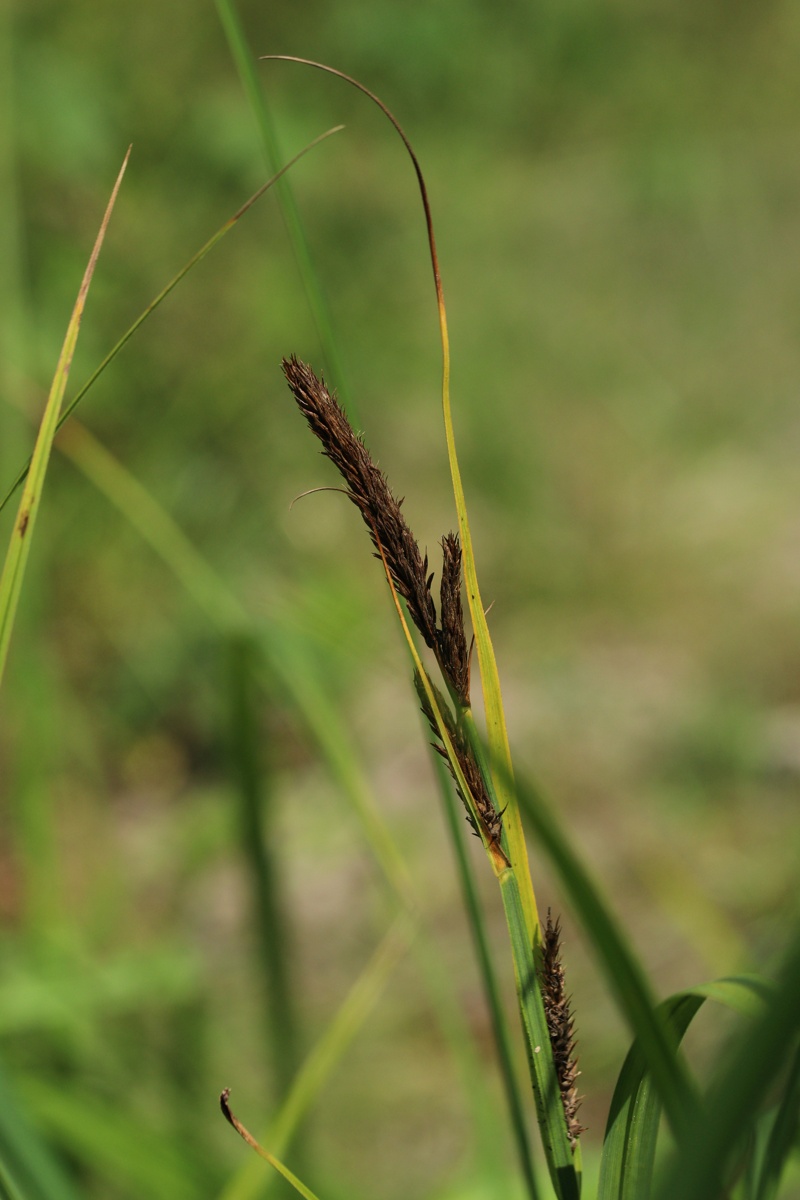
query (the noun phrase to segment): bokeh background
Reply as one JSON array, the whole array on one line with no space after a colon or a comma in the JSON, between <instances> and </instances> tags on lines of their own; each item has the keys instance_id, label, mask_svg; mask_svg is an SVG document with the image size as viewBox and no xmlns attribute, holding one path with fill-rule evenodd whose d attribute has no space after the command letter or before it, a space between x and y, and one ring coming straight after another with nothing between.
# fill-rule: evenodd
<instances>
[{"instance_id":1,"label":"bokeh background","mask_svg":"<svg viewBox=\"0 0 800 1200\"><path fill-rule=\"evenodd\" d=\"M288 53L327 61L360 78L389 102L416 146L431 192L451 327L456 427L482 582L501 668L515 758L546 790L623 920L660 994L739 968L770 969L796 892L800 763L800 154L800 9L788 0L761 2L588 0L275 3L237 4L251 54ZM247 1153L215 1111L220 1087L232 1084L241 1117L260 1129L278 1104L249 879L238 832L225 643L205 612L85 471L63 453L53 460L3 696L0 1047L5 1084L91 1198L218 1196ZM303 649L348 735L348 748L411 871L425 920L485 1067L495 1126L503 1120L487 1024L401 638L358 517L339 495L298 493L336 481L292 406L278 364L291 351L329 372L274 194L261 201L143 327L83 401L79 419L175 521L247 613ZM116 169L129 142L134 151L96 276L71 377L74 391L153 296L268 175L259 133L213 2L7 1L1 15L0 242L3 254L0 470L4 492L28 452L76 289ZM424 227L412 172L395 134L365 99L339 82L291 64L257 67L285 156L340 120L348 127L297 165L290 178L340 348L342 387L431 558L454 519L438 401L440 350ZM475 1134L451 1049L412 956L404 960L316 1103L293 1159L327 1198L513 1195L514 1153L499 1134L497 1182L475 1180ZM371 850L304 717L270 674L256 701L268 806L264 835L277 858L301 1048L319 1037L392 920ZM589 1164L628 1040L584 942L565 910L566 956L579 1033ZM545 861L530 847L541 903L564 907ZM488 878L484 895L510 999L501 916ZM694 1052L702 1065L725 1032L717 1019L699 1029Z\"/></svg>"}]
</instances>

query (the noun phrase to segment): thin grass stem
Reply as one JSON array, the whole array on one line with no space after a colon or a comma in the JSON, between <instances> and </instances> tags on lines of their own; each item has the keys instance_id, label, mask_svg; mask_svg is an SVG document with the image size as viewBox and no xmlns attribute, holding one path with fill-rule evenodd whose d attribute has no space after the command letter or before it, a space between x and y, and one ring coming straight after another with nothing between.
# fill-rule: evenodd
<instances>
[{"instance_id":1,"label":"thin grass stem","mask_svg":"<svg viewBox=\"0 0 800 1200\"><path fill-rule=\"evenodd\" d=\"M446 441L463 554L463 564L467 595L478 657L495 787L502 809L507 811L506 824L511 861L517 871L526 925L531 943L537 946L540 936L539 919L518 806L512 784L513 772L496 660L479 588L471 535L455 443L450 396L450 348L444 295L430 203L421 166L411 143L397 119L385 103L359 80L325 64L289 55L266 55L267 60L293 62L323 71L345 81L368 97L388 119L401 139L411 161L417 178L425 218L436 297L442 352L442 404Z\"/></svg>"},{"instance_id":2,"label":"thin grass stem","mask_svg":"<svg viewBox=\"0 0 800 1200\"><path fill-rule=\"evenodd\" d=\"M230 1109L229 1100L230 1089L226 1088L220 1096L220 1104L224 1116L236 1131L248 1145L278 1173L306 1200L318 1200L315 1194L287 1167L274 1155L262 1147Z\"/></svg>"},{"instance_id":3,"label":"thin grass stem","mask_svg":"<svg viewBox=\"0 0 800 1200\"><path fill-rule=\"evenodd\" d=\"M503 1008L498 981L491 954L487 929L473 874L464 843L462 808L456 804L451 783L440 755L435 753L433 761L455 857L458 876L490 1019L513 1134L523 1178L530 1200L539 1200L540 1193L537 1185L525 1111L514 1065L513 1047L510 1032Z\"/></svg>"},{"instance_id":4,"label":"thin grass stem","mask_svg":"<svg viewBox=\"0 0 800 1200\"><path fill-rule=\"evenodd\" d=\"M776 1077L785 1067L788 1053L793 1053L800 1038L800 928L796 928L773 992L768 998L762 1013L736 1041L718 1070L706 1096L700 1119L692 1123L664 1174L657 1192L658 1200L671 1200L680 1194L681 1200L704 1200L721 1195L731 1169L739 1155L743 1131L750 1129L755 1114Z\"/></svg>"},{"instance_id":5,"label":"thin grass stem","mask_svg":"<svg viewBox=\"0 0 800 1200\"><path fill-rule=\"evenodd\" d=\"M297 162L313 148L343 128L337 125L311 141L268 180L221 226L154 298L119 339L78 391L62 410L55 429L60 430L90 389L144 322L166 298L191 269L198 265L217 244L238 222L261 197ZM0 502L0 513L6 505L18 487L27 477L31 464L30 460L21 470Z\"/></svg>"},{"instance_id":6,"label":"thin grass stem","mask_svg":"<svg viewBox=\"0 0 800 1200\"><path fill-rule=\"evenodd\" d=\"M90 255L67 328L46 405L41 420L30 465L30 472L23 491L0 579L0 683L3 676L18 604L56 430L91 281L131 152L129 147L117 176Z\"/></svg>"},{"instance_id":7,"label":"thin grass stem","mask_svg":"<svg viewBox=\"0 0 800 1200\"><path fill-rule=\"evenodd\" d=\"M297 1026L297 1008L290 980L290 936L279 871L280 861L267 834L271 807L265 782L266 770L256 715L257 645L252 637L234 634L227 641L231 760L236 784L238 822L242 857L248 868L252 893L252 910L259 950L258 957L264 984L263 992L266 1009L266 1033L277 1096L280 1102L288 1095L299 1064Z\"/></svg>"},{"instance_id":8,"label":"thin grass stem","mask_svg":"<svg viewBox=\"0 0 800 1200\"><path fill-rule=\"evenodd\" d=\"M281 178L276 189L280 211L331 378L335 381L344 406L357 425L358 421L356 408L350 391L330 308L313 261L306 234L290 181ZM255 61L249 47L233 0L216 0L216 9L228 42L231 53L260 134L268 169L275 171L282 156L272 113L255 70Z\"/></svg>"},{"instance_id":9,"label":"thin grass stem","mask_svg":"<svg viewBox=\"0 0 800 1200\"><path fill-rule=\"evenodd\" d=\"M556 869L564 888L599 958L612 993L640 1044L675 1136L680 1140L697 1120L698 1104L696 1092L664 1019L659 1012L642 968L597 888L548 807L533 788L518 782L516 786L521 807L531 828Z\"/></svg>"}]
</instances>

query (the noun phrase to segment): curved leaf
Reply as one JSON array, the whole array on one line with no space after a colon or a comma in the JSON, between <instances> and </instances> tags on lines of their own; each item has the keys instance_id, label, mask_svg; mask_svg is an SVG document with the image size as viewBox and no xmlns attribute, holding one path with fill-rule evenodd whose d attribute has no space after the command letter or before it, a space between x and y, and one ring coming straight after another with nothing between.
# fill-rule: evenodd
<instances>
[{"instance_id":1,"label":"curved leaf","mask_svg":"<svg viewBox=\"0 0 800 1200\"><path fill-rule=\"evenodd\" d=\"M655 1155L662 1106L637 1039L631 1046L620 1074L611 1103L604 1141L597 1200L646 1200L650 1196ZM694 1017L708 998L746 1015L754 1015L763 1008L767 985L756 977L737 977L717 981L677 993L658 1006L677 1041L681 1040Z\"/></svg>"},{"instance_id":2,"label":"curved leaf","mask_svg":"<svg viewBox=\"0 0 800 1200\"><path fill-rule=\"evenodd\" d=\"M34 528L52 447L89 289L105 235L131 152L129 148L116 179L80 286L67 329L38 433L27 479L20 503L0 581L0 681L3 674Z\"/></svg>"},{"instance_id":3,"label":"curved leaf","mask_svg":"<svg viewBox=\"0 0 800 1200\"><path fill-rule=\"evenodd\" d=\"M435 289L442 351L442 405L446 442L463 556L464 578L477 652L485 710L491 774L498 801L498 811L503 810L510 860L515 869L528 936L532 945L538 945L540 934L538 914L520 816L513 786L513 773L496 660L479 588L464 493L456 450L450 399L450 353L446 311L431 210L426 185L419 161L410 141L395 116L379 97L358 80L331 66L291 55L265 55L264 60L293 62L320 70L343 80L367 96L385 115L400 137L411 160L417 179L425 217Z\"/></svg>"},{"instance_id":4,"label":"curved leaf","mask_svg":"<svg viewBox=\"0 0 800 1200\"><path fill-rule=\"evenodd\" d=\"M579 1200L580 1185L567 1133L566 1122L536 967L533 942L529 935L516 871L510 865L501 866L499 857L481 829L481 836L499 882L511 944L516 988L530 1074L547 1166L558 1200ZM409 628L387 564L379 544L379 550L397 614L420 681L424 689L457 784L477 820L470 788L463 774L440 709L436 693L425 671Z\"/></svg>"},{"instance_id":5,"label":"curved leaf","mask_svg":"<svg viewBox=\"0 0 800 1200\"><path fill-rule=\"evenodd\" d=\"M540 794L526 782L518 780L515 786L523 814L549 858L598 958L621 1011L639 1042L673 1130L679 1140L689 1132L698 1109L698 1098L691 1079L656 1003L644 972L600 890L562 830L555 816Z\"/></svg>"},{"instance_id":6,"label":"curved leaf","mask_svg":"<svg viewBox=\"0 0 800 1200\"><path fill-rule=\"evenodd\" d=\"M96 381L144 322L194 266L201 262L216 245L237 223L244 214L300 159L318 144L344 127L336 126L311 141L267 181L221 226L157 295L123 334L94 371L60 413L56 412L57 421L55 432L61 429L77 406ZM5 507L20 484L24 482L34 468L33 457L20 471L12 484L0 501L0 512ZM76 304L77 322L74 312L67 336L73 338L72 349L81 317ZM65 375L60 384L59 409L66 382ZM58 372L53 387L60 381ZM94 259L89 265L94 269ZM81 294L85 300L85 289ZM46 417L50 410L48 406Z\"/></svg>"},{"instance_id":7,"label":"curved leaf","mask_svg":"<svg viewBox=\"0 0 800 1200\"><path fill-rule=\"evenodd\" d=\"M754 1200L772 1200L776 1197L784 1165L796 1143L800 1118L800 1048L798 1048L793 1061L782 1100L773 1113L769 1114L767 1139L762 1159L758 1164L757 1178L753 1191Z\"/></svg>"},{"instance_id":8,"label":"curved leaf","mask_svg":"<svg viewBox=\"0 0 800 1200\"><path fill-rule=\"evenodd\" d=\"M800 928L797 928L782 968L760 1014L733 1044L707 1092L702 1120L695 1122L669 1163L657 1193L659 1200L672 1200L678 1195L684 1200L707 1200L722 1193L722 1181L752 1127L760 1105L800 1039Z\"/></svg>"}]
</instances>

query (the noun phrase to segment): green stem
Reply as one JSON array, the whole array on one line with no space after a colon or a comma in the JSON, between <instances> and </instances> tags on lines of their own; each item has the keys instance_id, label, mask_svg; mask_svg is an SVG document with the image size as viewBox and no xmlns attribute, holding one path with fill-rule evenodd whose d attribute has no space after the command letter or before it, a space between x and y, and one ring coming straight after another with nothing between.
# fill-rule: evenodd
<instances>
[{"instance_id":1,"label":"green stem","mask_svg":"<svg viewBox=\"0 0 800 1200\"><path fill-rule=\"evenodd\" d=\"M540 1131L552 1183L559 1200L580 1200L580 1186L567 1133L565 1118L535 962L534 950L530 942L516 873L510 868L499 877L502 898L510 936L516 986Z\"/></svg>"},{"instance_id":2,"label":"green stem","mask_svg":"<svg viewBox=\"0 0 800 1200\"><path fill-rule=\"evenodd\" d=\"M354 423L358 424L354 403L348 386L329 307L313 262L306 235L291 185L287 179L282 179L276 186L278 203L325 359L328 372L337 390L340 402ZM274 171L281 158L279 141L272 116L255 70L254 60L243 31L233 0L216 0L216 7L235 64L258 127L269 169Z\"/></svg>"},{"instance_id":3,"label":"green stem","mask_svg":"<svg viewBox=\"0 0 800 1200\"><path fill-rule=\"evenodd\" d=\"M259 957L265 985L267 1032L278 1097L281 1102L288 1093L299 1065L297 1049L296 1018L289 973L289 941L285 909L282 903L278 861L274 851L274 840L268 837L268 797L263 786L264 774L258 748L255 693L257 649L252 637L234 635L228 639L229 676L230 737L232 766L237 785L237 811L242 853L248 867L253 896L253 914L260 951Z\"/></svg>"},{"instance_id":4,"label":"green stem","mask_svg":"<svg viewBox=\"0 0 800 1200\"><path fill-rule=\"evenodd\" d=\"M636 1036L640 1039L641 1048L674 1134L680 1141L697 1121L698 1101L695 1089L664 1019L658 1011L644 972L602 896L543 800L532 788L517 782L516 789L521 809L557 871L563 887L593 946L596 950L613 994Z\"/></svg>"},{"instance_id":5,"label":"green stem","mask_svg":"<svg viewBox=\"0 0 800 1200\"><path fill-rule=\"evenodd\" d=\"M539 1193L535 1177L524 1107L513 1063L513 1050L508 1026L503 1009L497 978L490 952L487 931L471 868L465 850L463 832L463 815L461 806L457 805L449 777L440 756L434 753L434 762L454 851L464 904L467 914L492 1026L513 1133L528 1194L532 1200L538 1200Z\"/></svg>"}]
</instances>

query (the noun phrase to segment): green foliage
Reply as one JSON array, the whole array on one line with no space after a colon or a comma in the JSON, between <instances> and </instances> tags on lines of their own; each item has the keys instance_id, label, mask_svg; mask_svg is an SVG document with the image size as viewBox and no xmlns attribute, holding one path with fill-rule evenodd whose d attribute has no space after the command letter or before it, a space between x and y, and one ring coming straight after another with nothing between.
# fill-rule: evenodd
<instances>
[{"instance_id":1,"label":"green foliage","mask_svg":"<svg viewBox=\"0 0 800 1200\"><path fill-rule=\"evenodd\" d=\"M794 887L800 647L796 617L796 194L797 23L792 8L554 3L496 9L472 0L421 6L166 4L157 12L74 3L7 7L0 18L0 248L6 272L0 311L0 493L10 486L34 444L26 414L40 412L110 175L130 140L135 150L94 285L71 378L92 380L79 415L57 441L22 587L3 692L0 773L3 788L0 1193L16 1200L256 1194L264 1175L220 1121L215 1100L223 1083L320 1197L481 1197L551 1194L534 1129L501 906L477 854L460 857L483 967L475 974L432 789L414 758L417 732L379 581L338 496L291 498L332 477L313 462L276 367L293 350L344 376L424 546L453 524L436 404L435 313L406 167L356 94L294 68L255 65L257 54L296 53L336 63L390 99L414 138L434 197L452 329L454 418L484 600L500 665L518 763L516 788L493 735L495 778L528 814L538 903L565 907L568 982L577 1015L586 1117L584 1198L593 1195L606 1110L611 1107L599 1195L707 1197L732 1174L736 1200L788 1200L797 1181L797 946L781 966ZM214 237L156 314L149 301L261 182L265 129L281 161L340 118L349 129L293 171L286 243L271 198ZM742 981L695 987L695 980L754 966L773 981L760 1014L691 1028L682 1057L674 1043L703 1001L745 995ZM532 957L518 896L508 896L516 964ZM480 990L487 988L506 1081L500 1095ZM560 805L555 816L525 781L530 764ZM541 1041L541 1015L524 987L530 1046ZM264 765L269 769L269 824L257 845ZM279 1000L266 1016L263 980Z\"/></svg>"}]
</instances>

